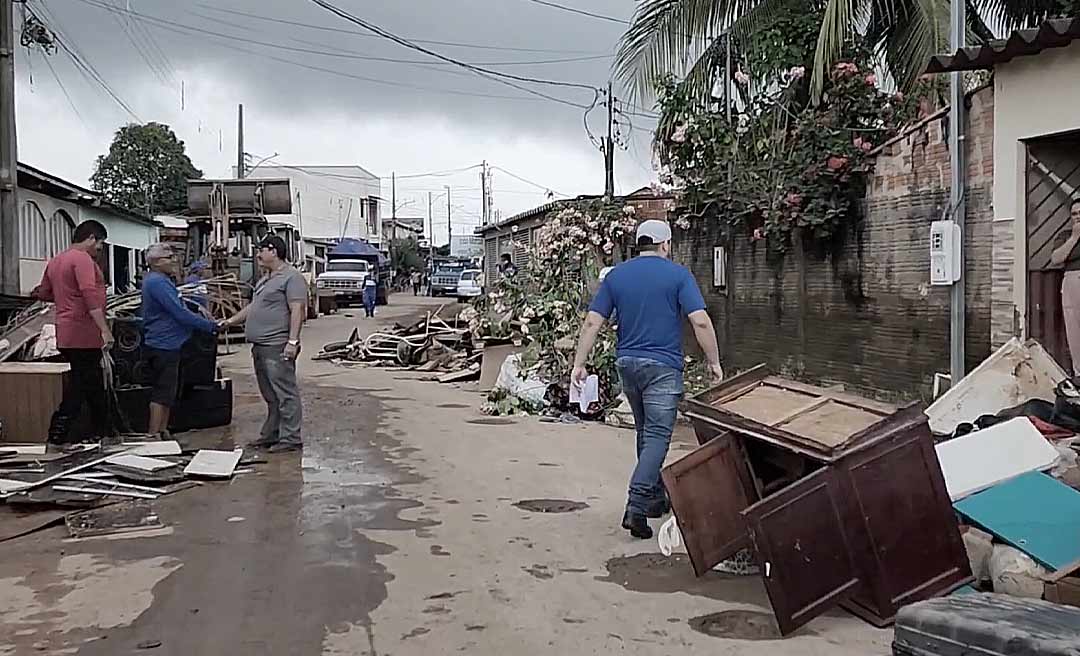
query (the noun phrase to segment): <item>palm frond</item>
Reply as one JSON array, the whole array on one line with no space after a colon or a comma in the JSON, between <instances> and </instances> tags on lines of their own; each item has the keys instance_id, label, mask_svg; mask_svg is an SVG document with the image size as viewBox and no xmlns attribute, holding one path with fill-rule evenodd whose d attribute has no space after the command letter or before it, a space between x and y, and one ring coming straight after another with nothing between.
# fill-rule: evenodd
<instances>
[{"instance_id":1,"label":"palm frond","mask_svg":"<svg viewBox=\"0 0 1080 656\"><path fill-rule=\"evenodd\" d=\"M931 57L948 49L949 43L950 0L914 0L888 20L889 28L882 32L878 44L888 70L899 88L909 89L923 72Z\"/></svg>"},{"instance_id":2,"label":"palm frond","mask_svg":"<svg viewBox=\"0 0 1080 656\"><path fill-rule=\"evenodd\" d=\"M830 68L842 55L844 45L856 32L856 17L866 11L865 4L868 0L829 0L826 6L818 39L811 82L811 90L814 97L819 98L823 90L826 77Z\"/></svg>"}]
</instances>

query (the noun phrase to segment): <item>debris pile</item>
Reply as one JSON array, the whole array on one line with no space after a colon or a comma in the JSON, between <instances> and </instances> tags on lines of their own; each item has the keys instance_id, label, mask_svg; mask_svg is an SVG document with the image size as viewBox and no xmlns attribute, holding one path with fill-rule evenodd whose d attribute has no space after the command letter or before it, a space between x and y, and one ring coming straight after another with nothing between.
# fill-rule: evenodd
<instances>
[{"instance_id":1,"label":"debris pile","mask_svg":"<svg viewBox=\"0 0 1080 656\"><path fill-rule=\"evenodd\" d=\"M176 441L146 441L142 442L120 442L113 445L83 445L64 451L41 445L0 443L0 525L0 541L14 538L61 521L65 522L71 536L76 538L165 528L154 509L153 501L209 480L227 480L240 473L237 466L244 463L242 449L223 451L208 449L186 448ZM249 457L247 465L265 461Z\"/></svg>"},{"instance_id":2,"label":"debris pile","mask_svg":"<svg viewBox=\"0 0 1080 656\"><path fill-rule=\"evenodd\" d=\"M667 552L682 543L698 576L719 568L739 553L750 554L765 580L780 632L786 635L836 605L880 627L891 623L902 606L935 597L981 591L1080 605L1080 437L1080 391L1038 343L1012 340L925 410L917 405L899 408L844 393L841 387L818 387L771 375L763 365L734 376L692 397L685 406L701 446L662 470L675 516L661 532L661 549Z\"/></svg>"},{"instance_id":3,"label":"debris pile","mask_svg":"<svg viewBox=\"0 0 1080 656\"><path fill-rule=\"evenodd\" d=\"M314 359L331 361L339 364L364 363L369 365L395 367L424 372L445 372L437 378L441 382L457 382L479 379L482 355L468 328L459 316L447 321L440 316L446 306L440 306L436 311L426 313L424 317L406 325L398 323L391 329L377 332L362 338L356 328L346 341L327 343Z\"/></svg>"}]
</instances>

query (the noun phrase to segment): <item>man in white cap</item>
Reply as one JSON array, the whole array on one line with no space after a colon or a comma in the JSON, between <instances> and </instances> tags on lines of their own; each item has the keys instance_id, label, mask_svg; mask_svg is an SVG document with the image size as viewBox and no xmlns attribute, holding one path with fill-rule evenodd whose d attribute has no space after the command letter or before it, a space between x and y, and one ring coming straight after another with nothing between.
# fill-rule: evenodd
<instances>
[{"instance_id":1,"label":"man in white cap","mask_svg":"<svg viewBox=\"0 0 1080 656\"><path fill-rule=\"evenodd\" d=\"M669 509L660 471L667 454L683 389L683 318L688 318L714 378L723 377L715 331L696 281L686 268L670 261L671 231L666 222L648 219L639 226L636 233L639 256L617 266L606 275L591 305L581 330L572 373L572 383L581 385L587 377L586 363L600 329L614 311L618 316L617 367L624 391L634 414L637 437L637 463L630 480L627 507L621 525L635 537L645 539L653 537L646 519L662 517Z\"/></svg>"}]
</instances>

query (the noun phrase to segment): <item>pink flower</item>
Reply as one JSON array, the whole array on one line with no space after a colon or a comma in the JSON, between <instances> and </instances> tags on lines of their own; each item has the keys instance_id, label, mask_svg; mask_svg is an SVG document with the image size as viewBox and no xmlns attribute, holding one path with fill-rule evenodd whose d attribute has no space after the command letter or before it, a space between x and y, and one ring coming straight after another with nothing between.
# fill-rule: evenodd
<instances>
[{"instance_id":1,"label":"pink flower","mask_svg":"<svg viewBox=\"0 0 1080 656\"><path fill-rule=\"evenodd\" d=\"M847 157L837 156L833 155L828 158L827 163L828 168L834 171L838 171L847 165L848 161Z\"/></svg>"},{"instance_id":2,"label":"pink flower","mask_svg":"<svg viewBox=\"0 0 1080 656\"><path fill-rule=\"evenodd\" d=\"M789 206L793 207L797 207L801 206L803 199L799 193L795 192L791 192L786 196L785 201Z\"/></svg>"},{"instance_id":3,"label":"pink flower","mask_svg":"<svg viewBox=\"0 0 1080 656\"><path fill-rule=\"evenodd\" d=\"M873 86L877 84L877 76L873 73L869 73L864 78L867 85Z\"/></svg>"},{"instance_id":4,"label":"pink flower","mask_svg":"<svg viewBox=\"0 0 1080 656\"><path fill-rule=\"evenodd\" d=\"M734 78L737 83L742 85L746 85L750 83L750 78L747 74L740 70L734 73Z\"/></svg>"},{"instance_id":5,"label":"pink flower","mask_svg":"<svg viewBox=\"0 0 1080 656\"><path fill-rule=\"evenodd\" d=\"M806 70L804 66L796 66L788 70L788 75L791 80L797 80L803 78L805 75Z\"/></svg>"},{"instance_id":6,"label":"pink flower","mask_svg":"<svg viewBox=\"0 0 1080 656\"><path fill-rule=\"evenodd\" d=\"M670 141L674 143L684 143L687 138L687 132L688 126L685 124L678 124L670 137Z\"/></svg>"},{"instance_id":7,"label":"pink flower","mask_svg":"<svg viewBox=\"0 0 1080 656\"><path fill-rule=\"evenodd\" d=\"M759 241L765 239L765 234L763 228L754 228L753 234L752 241Z\"/></svg>"},{"instance_id":8,"label":"pink flower","mask_svg":"<svg viewBox=\"0 0 1080 656\"><path fill-rule=\"evenodd\" d=\"M864 140L860 147L864 152L870 152L873 148L873 144L869 141Z\"/></svg>"},{"instance_id":9,"label":"pink flower","mask_svg":"<svg viewBox=\"0 0 1080 656\"><path fill-rule=\"evenodd\" d=\"M894 100L898 102L902 102L903 101L905 97L903 93L899 91L897 91L894 95Z\"/></svg>"}]
</instances>

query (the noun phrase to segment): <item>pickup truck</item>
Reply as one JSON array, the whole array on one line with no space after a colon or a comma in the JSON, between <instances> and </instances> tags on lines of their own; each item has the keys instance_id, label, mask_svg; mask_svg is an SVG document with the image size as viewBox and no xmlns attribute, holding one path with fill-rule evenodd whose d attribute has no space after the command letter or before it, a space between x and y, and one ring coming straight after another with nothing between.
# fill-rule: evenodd
<instances>
[{"instance_id":1,"label":"pickup truck","mask_svg":"<svg viewBox=\"0 0 1080 656\"><path fill-rule=\"evenodd\" d=\"M436 270L431 279L431 296L456 296L460 278L464 270L463 266L457 267L441 267Z\"/></svg>"},{"instance_id":2,"label":"pickup truck","mask_svg":"<svg viewBox=\"0 0 1080 656\"><path fill-rule=\"evenodd\" d=\"M320 297L333 297L337 306L344 306L350 303L362 303L362 296L363 282L372 272L372 267L368 261L357 259L336 259L328 262L325 271L317 277L316 282L317 292Z\"/></svg>"}]
</instances>

